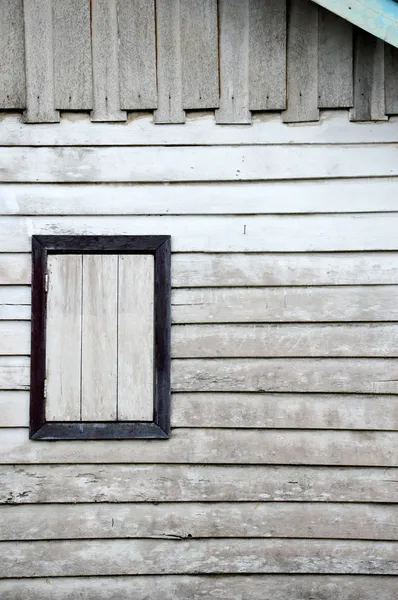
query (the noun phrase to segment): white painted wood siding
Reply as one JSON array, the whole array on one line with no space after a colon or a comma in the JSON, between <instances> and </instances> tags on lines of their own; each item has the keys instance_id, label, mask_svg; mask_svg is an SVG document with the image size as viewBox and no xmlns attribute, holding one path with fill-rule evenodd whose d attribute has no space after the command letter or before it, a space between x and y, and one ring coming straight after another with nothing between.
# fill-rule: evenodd
<instances>
[{"instance_id":1,"label":"white painted wood siding","mask_svg":"<svg viewBox=\"0 0 398 600\"><path fill-rule=\"evenodd\" d=\"M362 600L394 600L397 563L398 473L397 299L398 289L396 122L351 124L345 114L323 113L321 125L283 125L279 118L255 119L251 128L219 127L212 117L189 117L186 125L160 128L147 117L120 124L91 124L87 118L34 128L9 117L0 122L4 168L0 190L0 420L0 518L4 516L0 551L4 554L0 595L8 600L17 597L103 600L112 595L184 600L214 593L241 600L321 597L326 600L358 596ZM30 236L34 233L63 234L172 234L172 434L170 440L29 442L28 437L29 384ZM154 347L140 340L150 334L151 304L146 302L137 316L135 292L153 293L152 265L144 259L132 278L135 256L119 259L118 285L112 286L119 359L124 352L136 354L148 366ZM139 408L143 419L149 418L150 376L138 381L147 398ZM118 401L119 414L130 418L131 393ZM135 378L128 359L119 370L118 391L123 368L127 378ZM103 299L97 296L91 311L94 315Z\"/></svg>"}]
</instances>

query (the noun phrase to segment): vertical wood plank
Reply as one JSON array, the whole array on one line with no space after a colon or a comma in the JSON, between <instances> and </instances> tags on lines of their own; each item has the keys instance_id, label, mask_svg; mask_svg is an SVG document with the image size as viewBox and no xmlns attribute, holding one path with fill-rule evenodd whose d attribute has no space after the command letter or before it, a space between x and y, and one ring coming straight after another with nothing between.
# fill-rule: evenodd
<instances>
[{"instance_id":1,"label":"vertical wood plank","mask_svg":"<svg viewBox=\"0 0 398 600\"><path fill-rule=\"evenodd\" d=\"M340 108L351 107L353 103L353 39L351 23L320 7L319 12L319 51L318 65L319 87L319 98L318 107L323 108Z\"/></svg>"},{"instance_id":2,"label":"vertical wood plank","mask_svg":"<svg viewBox=\"0 0 398 600\"><path fill-rule=\"evenodd\" d=\"M218 25L217 0L180 0L181 12L181 43L182 65L183 99L183 107L187 109L198 109L215 108L219 106L218 63Z\"/></svg>"},{"instance_id":3,"label":"vertical wood plank","mask_svg":"<svg viewBox=\"0 0 398 600\"><path fill-rule=\"evenodd\" d=\"M54 93L53 50L53 33L52 0L24 0L25 59L26 79L26 102L25 121L30 123L53 122L59 121L59 114L54 108L55 104Z\"/></svg>"},{"instance_id":4,"label":"vertical wood plank","mask_svg":"<svg viewBox=\"0 0 398 600\"><path fill-rule=\"evenodd\" d=\"M82 320L82 421L111 421L116 419L117 393L117 271L118 256L114 255L83 255L83 297Z\"/></svg>"},{"instance_id":5,"label":"vertical wood plank","mask_svg":"<svg viewBox=\"0 0 398 600\"><path fill-rule=\"evenodd\" d=\"M154 257L150 255L121 255L119 259L118 337L118 420L152 421L154 408Z\"/></svg>"},{"instance_id":6,"label":"vertical wood plank","mask_svg":"<svg viewBox=\"0 0 398 600\"><path fill-rule=\"evenodd\" d=\"M19 108L25 108L25 74L24 51L24 35L23 4L23 0L1 0L0 5L0 109Z\"/></svg>"},{"instance_id":7,"label":"vertical wood plank","mask_svg":"<svg viewBox=\"0 0 398 600\"><path fill-rule=\"evenodd\" d=\"M119 58L121 107L127 110L152 109L157 107L156 76L156 50L155 27L155 13L154 0L118 0L117 4L120 47Z\"/></svg>"},{"instance_id":8,"label":"vertical wood plank","mask_svg":"<svg viewBox=\"0 0 398 600\"><path fill-rule=\"evenodd\" d=\"M116 0L91 0L92 18L92 50L93 72L93 110L90 117L94 121L126 121L126 113L120 110L119 73L119 63L118 34Z\"/></svg>"},{"instance_id":9,"label":"vertical wood plank","mask_svg":"<svg viewBox=\"0 0 398 600\"><path fill-rule=\"evenodd\" d=\"M223 124L248 124L251 120L249 109L249 0L219 0L219 14L220 72L220 108L216 112L216 122Z\"/></svg>"},{"instance_id":10,"label":"vertical wood plank","mask_svg":"<svg viewBox=\"0 0 398 600\"><path fill-rule=\"evenodd\" d=\"M281 110L286 109L286 0L249 0L249 21L250 25L249 40L249 63L250 67L249 80L249 93L250 97L249 106L251 110Z\"/></svg>"},{"instance_id":11,"label":"vertical wood plank","mask_svg":"<svg viewBox=\"0 0 398 600\"><path fill-rule=\"evenodd\" d=\"M398 114L398 49L387 43L385 45L385 111L387 115Z\"/></svg>"},{"instance_id":12,"label":"vertical wood plank","mask_svg":"<svg viewBox=\"0 0 398 600\"><path fill-rule=\"evenodd\" d=\"M53 0L54 55L55 97L55 108L66 110L87 110L92 108L92 81L90 11L90 0Z\"/></svg>"},{"instance_id":13,"label":"vertical wood plank","mask_svg":"<svg viewBox=\"0 0 398 600\"><path fill-rule=\"evenodd\" d=\"M185 114L183 110L182 93L182 69L181 46L180 15L180 0L156 0L156 23L157 45L157 74L158 96L158 109L154 114L154 122L159 123L183 123L185 119Z\"/></svg>"},{"instance_id":14,"label":"vertical wood plank","mask_svg":"<svg viewBox=\"0 0 398 600\"><path fill-rule=\"evenodd\" d=\"M46 419L50 421L80 421L81 379L81 324L82 302L82 256L76 255L49 255L48 260L47 334L46 339L46 376L47 382Z\"/></svg>"},{"instance_id":15,"label":"vertical wood plank","mask_svg":"<svg viewBox=\"0 0 398 600\"><path fill-rule=\"evenodd\" d=\"M295 0L290 2L288 22L287 67L287 96L288 106L283 115L283 122L306 122L319 120L318 99L318 9L317 5L309 0Z\"/></svg>"},{"instance_id":16,"label":"vertical wood plank","mask_svg":"<svg viewBox=\"0 0 398 600\"><path fill-rule=\"evenodd\" d=\"M354 107L351 113L351 119L355 121L380 120L388 119L385 115L384 65L384 42L372 35L360 29L355 29L354 54Z\"/></svg>"}]
</instances>

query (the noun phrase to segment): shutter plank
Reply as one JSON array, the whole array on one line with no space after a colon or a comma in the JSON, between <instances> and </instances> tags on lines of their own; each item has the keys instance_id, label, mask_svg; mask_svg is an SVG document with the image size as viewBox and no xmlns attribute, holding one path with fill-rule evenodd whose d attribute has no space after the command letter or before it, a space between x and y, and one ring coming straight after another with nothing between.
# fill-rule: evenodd
<instances>
[{"instance_id":1,"label":"shutter plank","mask_svg":"<svg viewBox=\"0 0 398 600\"><path fill-rule=\"evenodd\" d=\"M48 273L49 277L47 307L46 368L47 388L46 411L46 420L51 421L80 421L81 381L81 322L82 300L82 257L78 255L48 255Z\"/></svg>"},{"instance_id":2,"label":"shutter plank","mask_svg":"<svg viewBox=\"0 0 398 600\"><path fill-rule=\"evenodd\" d=\"M385 111L384 66L384 49L385 45L383 41L368 33L357 28L355 32L354 55L354 107L351 113L351 119L355 121L382 120L386 120Z\"/></svg>"},{"instance_id":3,"label":"shutter plank","mask_svg":"<svg viewBox=\"0 0 398 600\"><path fill-rule=\"evenodd\" d=\"M181 8L181 43L182 65L183 97L183 106L187 109L202 109L219 107L218 72L218 39L217 16L217 0L180 0Z\"/></svg>"},{"instance_id":4,"label":"shutter plank","mask_svg":"<svg viewBox=\"0 0 398 600\"><path fill-rule=\"evenodd\" d=\"M353 40L351 23L320 7L319 12L319 55L318 66L319 88L319 100L318 104L320 108L340 108L351 107L353 103Z\"/></svg>"},{"instance_id":5,"label":"shutter plank","mask_svg":"<svg viewBox=\"0 0 398 600\"><path fill-rule=\"evenodd\" d=\"M152 109L157 107L156 70L155 10L153 0L117 0L120 49L119 58L120 80L120 95L122 108L128 110Z\"/></svg>"},{"instance_id":6,"label":"shutter plank","mask_svg":"<svg viewBox=\"0 0 398 600\"><path fill-rule=\"evenodd\" d=\"M288 24L287 65L287 86L288 108L283 114L283 122L306 122L319 120L318 99L318 6L309 0L294 0L290 5Z\"/></svg>"},{"instance_id":7,"label":"shutter plank","mask_svg":"<svg viewBox=\"0 0 398 600\"><path fill-rule=\"evenodd\" d=\"M154 386L154 261L153 255L121 255L119 259L118 341L118 420L152 421L154 406L153 400Z\"/></svg>"},{"instance_id":8,"label":"shutter plank","mask_svg":"<svg viewBox=\"0 0 398 600\"><path fill-rule=\"evenodd\" d=\"M53 33L52 0L24 0L24 15L26 64L26 104L25 121L30 123L59 122L59 113L55 111L53 59Z\"/></svg>"},{"instance_id":9,"label":"shutter plank","mask_svg":"<svg viewBox=\"0 0 398 600\"><path fill-rule=\"evenodd\" d=\"M386 43L385 46L385 104L386 106L385 111L387 115L398 114L398 49Z\"/></svg>"},{"instance_id":10,"label":"shutter plank","mask_svg":"<svg viewBox=\"0 0 398 600\"><path fill-rule=\"evenodd\" d=\"M158 96L158 109L154 114L154 122L159 123L183 123L185 119L182 96L182 68L181 45L180 16L180 0L156 0L156 24L157 46L157 74Z\"/></svg>"},{"instance_id":11,"label":"shutter plank","mask_svg":"<svg viewBox=\"0 0 398 600\"><path fill-rule=\"evenodd\" d=\"M92 121L126 121L126 113L120 110L118 47L118 33L116 0L91 0L92 25L93 90L93 110L91 116Z\"/></svg>"},{"instance_id":12,"label":"shutter plank","mask_svg":"<svg viewBox=\"0 0 398 600\"><path fill-rule=\"evenodd\" d=\"M1 0L0 6L0 109L25 108L25 80L24 47L24 33L23 0Z\"/></svg>"},{"instance_id":13,"label":"shutter plank","mask_svg":"<svg viewBox=\"0 0 398 600\"><path fill-rule=\"evenodd\" d=\"M83 255L83 262L82 357L82 421L111 421L116 419L117 371L117 255Z\"/></svg>"},{"instance_id":14,"label":"shutter plank","mask_svg":"<svg viewBox=\"0 0 398 600\"><path fill-rule=\"evenodd\" d=\"M92 79L90 13L90 0L53 0L54 40L55 103L56 107L63 110L87 110L92 108Z\"/></svg>"},{"instance_id":15,"label":"shutter plank","mask_svg":"<svg viewBox=\"0 0 398 600\"><path fill-rule=\"evenodd\" d=\"M249 0L220 0L219 4L220 52L220 108L216 112L216 122L223 124L249 124L251 120L249 109Z\"/></svg>"},{"instance_id":16,"label":"shutter plank","mask_svg":"<svg viewBox=\"0 0 398 600\"><path fill-rule=\"evenodd\" d=\"M250 16L249 53L249 60L250 70L249 77L250 99L249 105L251 110L282 110L286 108L286 0L250 0L249 5Z\"/></svg>"}]
</instances>

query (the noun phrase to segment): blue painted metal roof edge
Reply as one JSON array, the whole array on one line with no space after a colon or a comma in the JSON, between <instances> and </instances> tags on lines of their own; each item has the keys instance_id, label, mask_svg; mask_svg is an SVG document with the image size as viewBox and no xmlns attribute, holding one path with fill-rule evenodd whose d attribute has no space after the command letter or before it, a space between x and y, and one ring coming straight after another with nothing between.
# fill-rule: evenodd
<instances>
[{"instance_id":1,"label":"blue painted metal roof edge","mask_svg":"<svg viewBox=\"0 0 398 600\"><path fill-rule=\"evenodd\" d=\"M313 1L334 13L363 29L398 48L398 3L394 0L313 0Z\"/></svg>"}]
</instances>

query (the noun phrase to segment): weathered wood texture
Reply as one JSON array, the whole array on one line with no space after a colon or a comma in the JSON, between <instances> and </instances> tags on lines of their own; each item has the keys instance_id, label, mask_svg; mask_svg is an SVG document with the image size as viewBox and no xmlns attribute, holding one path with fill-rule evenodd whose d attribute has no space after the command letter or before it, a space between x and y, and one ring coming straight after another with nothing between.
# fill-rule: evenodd
<instances>
[{"instance_id":1,"label":"weathered wood texture","mask_svg":"<svg viewBox=\"0 0 398 600\"><path fill-rule=\"evenodd\" d=\"M372 600L376 597L382 600L396 600L396 577L387 576L376 578L363 576L259 575L235 575L231 576L221 576L149 576L83 578L11 579L0 581L0 590L3 600L12 600L29 597L29 600L52 600L56 598L60 600L107 600L111 597L118 598L127 598L134 589L134 600L187 600L201 600L215 594L221 598L237 600L247 600L248 596L253 600L300 600L311 597L327 600L345 600L356 595L363 600Z\"/></svg>"},{"instance_id":2,"label":"weathered wood texture","mask_svg":"<svg viewBox=\"0 0 398 600\"><path fill-rule=\"evenodd\" d=\"M57 109L91 111L92 121L126 121L126 110L155 110L155 123L184 123L186 109L216 109L217 123L250 123L252 111L282 111L285 122L319 121L319 108L346 108L354 105L352 120L378 120L397 113L396 88L395 49L369 33L358 28L353 52L351 23L307 0L204 0L198 3L192 0L110 1L42 0L38 3L5 0L2 4L2 65L0 69L0 109L26 109L27 122L55 122L58 118Z\"/></svg>"},{"instance_id":3,"label":"weathered wood texture","mask_svg":"<svg viewBox=\"0 0 398 600\"><path fill-rule=\"evenodd\" d=\"M54 70L53 59L53 13L51 0L38 0L34 2L24 0L25 61L26 79L26 105L25 120L30 123L55 122L59 120L59 115L55 108Z\"/></svg>"},{"instance_id":4,"label":"weathered wood texture","mask_svg":"<svg viewBox=\"0 0 398 600\"><path fill-rule=\"evenodd\" d=\"M53 35L54 53L55 103L56 108L64 110L90 110L92 106L92 77L90 5L90 0L52 0L54 37Z\"/></svg>"},{"instance_id":5,"label":"weathered wood texture","mask_svg":"<svg viewBox=\"0 0 398 600\"><path fill-rule=\"evenodd\" d=\"M265 393L178 393L172 395L172 409L171 422L173 427L229 428L330 429L372 430L398 430L398 403L395 395L362 395ZM0 418L3 427L27 427L29 419L29 393L22 391L0 391Z\"/></svg>"},{"instance_id":6,"label":"weathered wood texture","mask_svg":"<svg viewBox=\"0 0 398 600\"><path fill-rule=\"evenodd\" d=\"M308 540L283 540L279 539L263 540L232 539L212 540L142 540L85 540L21 542L0 542L0 548L3 558L0 568L0 575L5 578L19 577L84 576L100 575L157 574L168 573L172 574L265 573L319 574L328 571L332 574L398 575L397 546L394 542Z\"/></svg>"},{"instance_id":7,"label":"weathered wood texture","mask_svg":"<svg viewBox=\"0 0 398 600\"><path fill-rule=\"evenodd\" d=\"M0 109L6 109L15 108L20 109L25 107L25 92L24 25L23 0L3 0L0 4L0 54L1 58L0 65Z\"/></svg>"},{"instance_id":8,"label":"weathered wood texture","mask_svg":"<svg viewBox=\"0 0 398 600\"><path fill-rule=\"evenodd\" d=\"M287 46L287 110L283 114L283 121L288 122L313 121L319 120L318 99L318 8L311 0L294 0L290 4Z\"/></svg>"},{"instance_id":9,"label":"weathered wood texture","mask_svg":"<svg viewBox=\"0 0 398 600\"><path fill-rule=\"evenodd\" d=\"M0 429L0 464L83 463L129 463L133 458L136 463L243 464L284 464L354 466L371 466L394 467L398 465L398 432L350 431L325 431L321 434L317 431L299 430L189 429L175 429L170 440L133 440L108 442L98 441L90 444L84 441L65 441L32 443L28 438L28 431L24 429L8 429Z\"/></svg>"},{"instance_id":10,"label":"weathered wood texture","mask_svg":"<svg viewBox=\"0 0 398 600\"><path fill-rule=\"evenodd\" d=\"M48 259L48 286L47 309L46 346L46 379L47 383L46 412L46 419L50 421L75 421L81 419L81 352L82 330L81 325L82 303L82 257L77 255L50 255Z\"/></svg>"},{"instance_id":11,"label":"weathered wood texture","mask_svg":"<svg viewBox=\"0 0 398 600\"><path fill-rule=\"evenodd\" d=\"M217 502L221 501L240 502L277 502L398 503L398 489L396 483L398 468L377 468L285 466L178 465L97 464L47 465L23 465L3 466L0 472L0 502L8 504L46 503L189 502Z\"/></svg>"},{"instance_id":12,"label":"weathered wood texture","mask_svg":"<svg viewBox=\"0 0 398 600\"><path fill-rule=\"evenodd\" d=\"M155 28L155 0L117 0L119 43L119 62L120 96L121 107L126 110L151 109L156 108L157 102L156 77L156 51Z\"/></svg>"},{"instance_id":13,"label":"weathered wood texture","mask_svg":"<svg viewBox=\"0 0 398 600\"><path fill-rule=\"evenodd\" d=\"M4 505L0 507L0 517L4 523L0 533L0 541L114 538L118 539L129 538L187 539L195 538L313 538L316 527L316 538L330 539L385 540L398 541L398 505L306 503L162 503L158 505L143 503L121 504L33 505Z\"/></svg>"}]
</instances>

